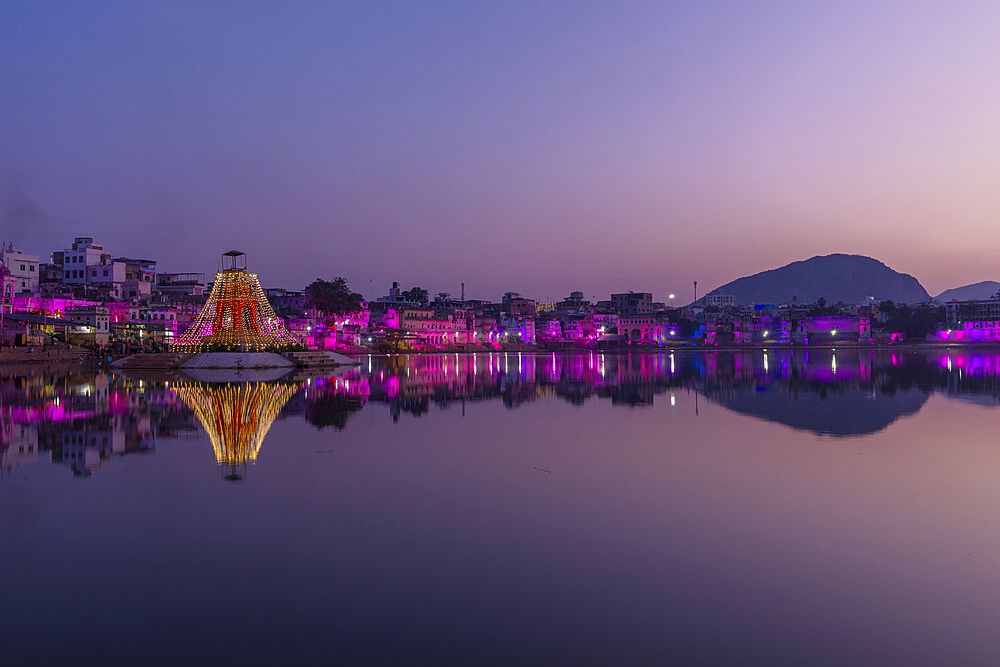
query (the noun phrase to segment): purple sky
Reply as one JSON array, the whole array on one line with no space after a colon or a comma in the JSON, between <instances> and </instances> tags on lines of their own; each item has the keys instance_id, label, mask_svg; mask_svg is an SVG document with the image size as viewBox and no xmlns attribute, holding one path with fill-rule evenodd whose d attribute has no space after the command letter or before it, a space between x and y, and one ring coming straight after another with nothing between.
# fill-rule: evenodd
<instances>
[{"instance_id":1,"label":"purple sky","mask_svg":"<svg viewBox=\"0 0 1000 667\"><path fill-rule=\"evenodd\" d=\"M743 275L828 252L866 253L918 278L932 294L957 285L1000 277L995 258L1000 242L1000 39L1000 5L993 3L838 2L822 3L574 2L562 3L255 3L83 3L73 6L30 2L0 4L0 237L44 258L80 235L93 236L116 254L156 258L162 271L214 272L220 252L241 248L265 285L299 288L315 277L345 276L365 296L384 294L391 280L457 294L463 280L470 298L496 298L504 289L555 301L577 288L589 296L630 289L689 297L695 279L701 293Z\"/></svg>"}]
</instances>

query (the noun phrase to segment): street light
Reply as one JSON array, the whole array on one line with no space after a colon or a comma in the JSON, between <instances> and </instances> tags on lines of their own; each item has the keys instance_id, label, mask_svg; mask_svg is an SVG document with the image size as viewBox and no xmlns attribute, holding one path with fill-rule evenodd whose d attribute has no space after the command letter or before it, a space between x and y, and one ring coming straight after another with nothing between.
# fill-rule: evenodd
<instances>
[{"instance_id":1,"label":"street light","mask_svg":"<svg viewBox=\"0 0 1000 667\"><path fill-rule=\"evenodd\" d=\"M672 309L673 307L673 301L675 297L675 295L671 293L669 295L670 305Z\"/></svg>"}]
</instances>

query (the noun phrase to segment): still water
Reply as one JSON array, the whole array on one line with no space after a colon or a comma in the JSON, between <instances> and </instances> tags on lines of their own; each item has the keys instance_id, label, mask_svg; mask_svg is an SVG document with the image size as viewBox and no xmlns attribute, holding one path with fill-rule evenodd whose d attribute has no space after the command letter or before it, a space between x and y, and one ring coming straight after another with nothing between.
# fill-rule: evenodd
<instances>
[{"instance_id":1,"label":"still water","mask_svg":"<svg viewBox=\"0 0 1000 667\"><path fill-rule=\"evenodd\" d=\"M991 351L758 351L743 353L433 355L362 358L362 365L328 377L290 377L270 382L220 383L175 376L74 373L15 375L0 369L0 570L3 574L3 663L131 663L596 664L707 663L995 664L1000 658L1000 403L1000 353Z\"/></svg>"}]
</instances>

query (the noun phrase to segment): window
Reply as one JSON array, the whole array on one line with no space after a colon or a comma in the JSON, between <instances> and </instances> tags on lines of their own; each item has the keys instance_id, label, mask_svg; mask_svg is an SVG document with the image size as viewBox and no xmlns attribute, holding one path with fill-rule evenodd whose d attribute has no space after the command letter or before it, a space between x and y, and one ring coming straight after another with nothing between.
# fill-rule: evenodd
<instances>
[{"instance_id":1,"label":"window","mask_svg":"<svg viewBox=\"0 0 1000 667\"><path fill-rule=\"evenodd\" d=\"M30 273L35 271L35 265L30 265L29 268Z\"/></svg>"}]
</instances>

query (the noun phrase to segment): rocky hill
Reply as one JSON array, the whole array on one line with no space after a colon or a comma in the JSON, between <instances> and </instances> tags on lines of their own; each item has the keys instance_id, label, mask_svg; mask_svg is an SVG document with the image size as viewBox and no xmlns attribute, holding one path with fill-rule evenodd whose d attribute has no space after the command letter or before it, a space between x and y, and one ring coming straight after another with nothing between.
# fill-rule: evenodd
<instances>
[{"instance_id":1,"label":"rocky hill","mask_svg":"<svg viewBox=\"0 0 1000 667\"><path fill-rule=\"evenodd\" d=\"M861 255L831 254L791 263L782 267L739 278L708 293L733 294L737 304L769 303L778 304L791 303L794 296L801 303L812 303L822 297L830 304L840 301L850 304L864 303L870 294L880 299L890 299L898 303L914 304L930 300L930 296L917 279L910 275L897 272L875 259Z\"/></svg>"},{"instance_id":2,"label":"rocky hill","mask_svg":"<svg viewBox=\"0 0 1000 667\"><path fill-rule=\"evenodd\" d=\"M949 301L974 300L983 300L992 298L1000 289L1000 282L992 281L984 281L947 290L933 298L937 303L943 304Z\"/></svg>"}]
</instances>

